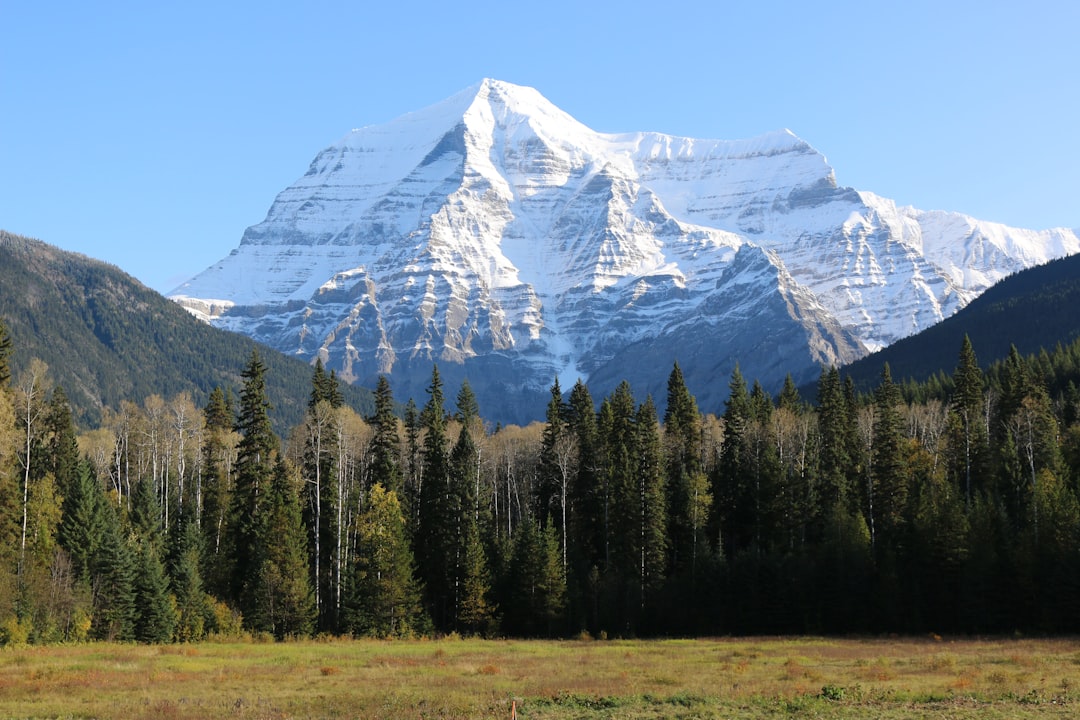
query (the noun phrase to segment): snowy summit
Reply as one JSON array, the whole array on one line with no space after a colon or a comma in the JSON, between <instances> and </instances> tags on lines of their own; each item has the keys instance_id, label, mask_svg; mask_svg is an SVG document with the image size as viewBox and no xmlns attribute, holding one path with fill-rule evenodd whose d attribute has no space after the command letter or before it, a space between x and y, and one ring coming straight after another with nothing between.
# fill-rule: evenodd
<instances>
[{"instance_id":1,"label":"snowy summit","mask_svg":"<svg viewBox=\"0 0 1080 720\"><path fill-rule=\"evenodd\" d=\"M627 378L637 394L663 398L669 371L676 359L704 411L719 411L734 364L767 387L778 386L789 371L798 382L815 378L822 365L845 363L943 320L1007 274L1080 251L1080 238L1071 230L1022 231L958 214L899 208L889 199L839 186L824 156L788 130L737 141L691 139L655 133L602 134L592 131L543 98L536 90L488 79L437 104L382 125L359 128L319 153L303 176L279 194L262 223L249 227L233 253L172 292L171 297L204 320L309 359L319 358L345 380L372 385L380 373L390 376L396 397L422 399L435 360L449 388L467 376L487 418L518 422L541 418L551 383L557 376L565 390L581 377L597 397Z\"/></svg>"}]
</instances>

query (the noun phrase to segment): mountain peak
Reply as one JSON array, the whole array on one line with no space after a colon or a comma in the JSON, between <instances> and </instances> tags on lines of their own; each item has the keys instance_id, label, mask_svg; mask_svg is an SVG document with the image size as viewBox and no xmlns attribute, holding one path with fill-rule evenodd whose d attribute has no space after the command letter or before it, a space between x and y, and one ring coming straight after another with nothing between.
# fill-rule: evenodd
<instances>
[{"instance_id":1,"label":"mountain peak","mask_svg":"<svg viewBox=\"0 0 1080 720\"><path fill-rule=\"evenodd\" d=\"M658 398L675 354L704 407L718 407L727 386L715 382L736 364L768 387L779 386L787 372L804 382L826 365L893 342L953 313L1004 275L1080 249L1076 233L1014 230L946 214L918 212L838 185L824 156L788 129L734 141L685 138L653 132L602 134L584 126L531 88L488 78L440 102L378 126L360 128L318 154L305 175L279 194L263 222L247 229L238 250L173 292L173 298L217 324L304 358L320 358L343 379L372 385L380 374L390 375L399 398L422 397L434 360L450 385L467 377L490 418L514 422L542 417L552 376L568 387L579 377L596 380L595 394L625 376Z\"/></svg>"}]
</instances>

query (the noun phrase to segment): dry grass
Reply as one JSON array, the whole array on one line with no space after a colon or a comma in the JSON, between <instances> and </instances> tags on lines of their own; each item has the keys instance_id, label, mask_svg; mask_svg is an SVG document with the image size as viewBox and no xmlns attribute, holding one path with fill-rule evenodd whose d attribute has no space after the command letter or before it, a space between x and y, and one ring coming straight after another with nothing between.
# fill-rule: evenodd
<instances>
[{"instance_id":1,"label":"dry grass","mask_svg":"<svg viewBox=\"0 0 1080 720\"><path fill-rule=\"evenodd\" d=\"M1069 717L1080 712L1070 693L1080 686L1080 640L996 640L752 638L654 641L341 641L276 644L211 644L152 647L106 644L0 650L0 717L221 718L508 718L514 700L520 718L758 718L802 716L829 718L888 717L968 718Z\"/></svg>"}]
</instances>

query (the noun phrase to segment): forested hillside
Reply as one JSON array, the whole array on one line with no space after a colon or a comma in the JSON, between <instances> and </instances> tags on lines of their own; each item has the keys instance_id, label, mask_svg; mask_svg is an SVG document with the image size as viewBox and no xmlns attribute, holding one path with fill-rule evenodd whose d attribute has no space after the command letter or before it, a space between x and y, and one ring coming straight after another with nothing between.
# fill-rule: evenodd
<instances>
[{"instance_id":1,"label":"forested hillside","mask_svg":"<svg viewBox=\"0 0 1080 720\"><path fill-rule=\"evenodd\" d=\"M323 633L394 637L434 633L528 636L755 633L1076 632L1080 627L1080 422L1080 341L1028 358L1013 350L994 372L984 374L967 339L957 346L948 398L905 403L886 365L871 395L863 396L835 369L823 371L813 398L802 398L789 382L776 399L735 371L721 417L701 412L677 365L670 372L664 417L626 384L597 400L580 381L566 397L556 382L544 424L489 427L467 383L448 391L434 366L427 394L397 417L391 385L378 384L373 415L361 416L342 401L340 385L319 366L308 373L306 410L284 438L274 432L266 408L275 402L270 368L255 351L248 356L237 395L216 388L201 409L187 395L133 398L94 426L76 431L65 394L39 361L10 376L7 363L21 336L3 331L0 387L0 641L8 643L115 638L154 642L252 634L282 638Z\"/></svg>"},{"instance_id":2,"label":"forested hillside","mask_svg":"<svg viewBox=\"0 0 1080 720\"><path fill-rule=\"evenodd\" d=\"M1080 336L1080 255L1074 255L1021 271L999 282L954 315L919 333L901 340L844 368L844 373L852 378L860 390L868 390L875 385L883 364L889 364L897 381L912 379L921 382L952 368L955 350L966 334L985 362L1005 359L1013 345L1023 354L1036 354L1043 348L1050 349L1059 343L1066 344Z\"/></svg>"},{"instance_id":3,"label":"forested hillside","mask_svg":"<svg viewBox=\"0 0 1080 720\"><path fill-rule=\"evenodd\" d=\"M214 387L239 388L241 371L256 344L248 338L214 329L195 320L185 311L115 267L79 254L66 252L42 242L0 231L0 314L12 334L20 338L10 362L13 368L25 368L33 356L46 362L55 381L64 387L78 422L97 424L104 408L118 409L122 400L138 402L154 394L171 397L186 391L201 405ZM271 417L279 433L302 419L311 366L268 349L259 351L271 372L268 380L275 401ZM352 405L370 409L370 393L351 386L343 390Z\"/></svg>"}]
</instances>

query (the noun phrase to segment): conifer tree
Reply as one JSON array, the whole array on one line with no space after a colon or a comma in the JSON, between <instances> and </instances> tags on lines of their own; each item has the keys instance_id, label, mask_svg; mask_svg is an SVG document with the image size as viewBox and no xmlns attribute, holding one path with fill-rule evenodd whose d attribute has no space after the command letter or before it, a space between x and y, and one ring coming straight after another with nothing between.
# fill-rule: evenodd
<instances>
[{"instance_id":1,"label":"conifer tree","mask_svg":"<svg viewBox=\"0 0 1080 720\"><path fill-rule=\"evenodd\" d=\"M375 414L372 423L374 427L374 435L371 445L371 485L380 484L388 492L394 492L399 502L404 487L400 453L400 438L398 430L398 421L394 413L394 400L388 379L380 374L374 394ZM406 509L405 516L409 516Z\"/></svg>"},{"instance_id":2,"label":"conifer tree","mask_svg":"<svg viewBox=\"0 0 1080 720\"><path fill-rule=\"evenodd\" d=\"M134 640L136 611L135 586L135 565L129 544L123 535L118 516L112 505L105 502L102 506L102 528L100 545L91 557L91 582L93 590L93 619L90 633L96 639L115 641Z\"/></svg>"},{"instance_id":3,"label":"conifer tree","mask_svg":"<svg viewBox=\"0 0 1080 720\"><path fill-rule=\"evenodd\" d=\"M569 599L568 604L573 623L583 627L596 629L599 625L599 600L596 579L603 564L603 497L600 491L600 445L595 404L586 385L579 379L572 389L567 410L568 427L577 448L577 469L571 485L570 500L573 511L570 521L573 542L568 555L570 572L568 577Z\"/></svg>"},{"instance_id":4,"label":"conifer tree","mask_svg":"<svg viewBox=\"0 0 1080 720\"><path fill-rule=\"evenodd\" d=\"M696 573L697 550L700 542L704 537L702 519L696 511L695 489L701 487L701 478L704 474L701 443L701 417L695 399L686 386L680 366L675 363L667 383L667 405L664 418L664 432L667 464L667 504L669 511L669 533L672 571L677 572L688 569L692 578Z\"/></svg>"},{"instance_id":5,"label":"conifer tree","mask_svg":"<svg viewBox=\"0 0 1080 720\"><path fill-rule=\"evenodd\" d=\"M816 518L817 539L821 538L822 527L827 520L840 512L847 513L850 509L852 498L850 475L854 466L852 447L854 431L848 404L838 370L833 367L822 371L818 384L817 393L819 443L818 448L819 484Z\"/></svg>"},{"instance_id":6,"label":"conifer tree","mask_svg":"<svg viewBox=\"0 0 1080 720\"><path fill-rule=\"evenodd\" d=\"M901 397L899 389L892 381L890 367L886 362L883 368L881 381L874 395L875 411L874 436L871 475L873 482L870 499L871 503L870 523L872 544L876 542L875 522L879 517L882 531L889 539L891 545L897 542L897 535L904 521L908 491L905 464L906 453L903 422L900 412ZM881 510L875 514L874 505Z\"/></svg>"},{"instance_id":7,"label":"conifer tree","mask_svg":"<svg viewBox=\"0 0 1080 720\"><path fill-rule=\"evenodd\" d=\"M254 629L271 633L278 639L309 636L315 624L317 611L309 578L308 555L299 501L298 480L286 465L284 458L278 457L273 467L269 485L264 487L255 545L256 568L250 602L251 624Z\"/></svg>"},{"instance_id":8,"label":"conifer tree","mask_svg":"<svg viewBox=\"0 0 1080 720\"><path fill-rule=\"evenodd\" d=\"M175 638L181 642L192 642L200 640L205 636L205 621L209 605L203 584L202 574L200 566L202 535L194 520L190 516L182 518L175 535L169 564L170 588L176 600L176 619Z\"/></svg>"},{"instance_id":9,"label":"conifer tree","mask_svg":"<svg viewBox=\"0 0 1080 720\"><path fill-rule=\"evenodd\" d=\"M106 497L88 461L81 461L78 466L75 482L71 484L68 494L63 498L62 519L58 531L58 542L70 557L76 580L90 583L95 558L103 545L107 522L106 513L110 511Z\"/></svg>"},{"instance_id":10,"label":"conifer tree","mask_svg":"<svg viewBox=\"0 0 1080 720\"><path fill-rule=\"evenodd\" d=\"M414 549L425 594L425 604L437 630L448 630L454 622L456 589L453 580L456 569L457 531L462 512L459 495L453 492L442 385L437 366L433 366L432 379L428 389L429 398L420 417L424 430L422 457L422 483L420 487L417 530L414 536Z\"/></svg>"},{"instance_id":11,"label":"conifer tree","mask_svg":"<svg viewBox=\"0 0 1080 720\"><path fill-rule=\"evenodd\" d=\"M635 435L637 451L636 468L638 483L638 506L640 514L637 547L639 559L638 577L640 610L644 611L653 601L653 597L661 588L667 576L668 542L668 524L664 476L664 460L657 414L652 400L649 396L638 410L635 419Z\"/></svg>"},{"instance_id":12,"label":"conifer tree","mask_svg":"<svg viewBox=\"0 0 1080 720\"><path fill-rule=\"evenodd\" d=\"M428 625L422 607L419 587L415 575L413 555L408 541L405 518L395 492L386 490L379 482L369 491L365 509L358 522L356 564L352 574L353 582L346 605L345 628L354 634L381 637L404 637L425 631Z\"/></svg>"},{"instance_id":13,"label":"conifer tree","mask_svg":"<svg viewBox=\"0 0 1080 720\"><path fill-rule=\"evenodd\" d=\"M713 507L711 515L711 540L716 543L716 551L730 557L734 552L747 546L752 536L752 529L756 519L753 514L753 508L746 505L751 494L749 483L752 474L748 463L749 451L748 447L750 426L754 419L748 390L740 369L736 365L729 383L729 397L726 403L724 417L724 438L719 461L714 471L713 484Z\"/></svg>"},{"instance_id":14,"label":"conifer tree","mask_svg":"<svg viewBox=\"0 0 1080 720\"><path fill-rule=\"evenodd\" d=\"M948 432L951 463L951 468L964 495L967 507L972 506L975 481L983 476L985 470L983 465L986 454L988 438L985 429L984 379L969 337L965 334L963 340L956 369L953 375L954 391L949 408L949 421Z\"/></svg>"},{"instance_id":15,"label":"conifer tree","mask_svg":"<svg viewBox=\"0 0 1080 720\"><path fill-rule=\"evenodd\" d=\"M133 632L135 640L145 643L165 643L172 639L177 620L175 608L169 592L169 583L157 550L148 539L139 539L133 581L134 612Z\"/></svg>"},{"instance_id":16,"label":"conifer tree","mask_svg":"<svg viewBox=\"0 0 1080 720\"><path fill-rule=\"evenodd\" d=\"M551 525L542 530L533 519L528 519L519 524L515 537L510 566L510 582L504 614L504 628L513 636L550 636L558 634L563 627L563 612L565 607L566 583L559 556L556 536Z\"/></svg>"},{"instance_id":17,"label":"conifer tree","mask_svg":"<svg viewBox=\"0 0 1080 720\"><path fill-rule=\"evenodd\" d=\"M551 395L546 412L546 421L541 442L537 505L538 512L549 518L551 513L560 540L562 568L565 574L567 566L573 471L577 461L577 447L566 419L569 409L564 403L559 382L557 377L550 389Z\"/></svg>"},{"instance_id":18,"label":"conifer tree","mask_svg":"<svg viewBox=\"0 0 1080 720\"><path fill-rule=\"evenodd\" d=\"M262 528L263 498L272 480L278 441L271 428L268 411L270 406L266 396L265 369L257 351L253 350L249 363L242 375L244 381L236 427L241 436L239 443L235 476L235 486L231 496L226 556L230 566L229 598L239 606L245 618L252 617L259 601L251 584L259 569L258 547Z\"/></svg>"}]
</instances>

